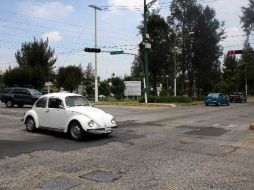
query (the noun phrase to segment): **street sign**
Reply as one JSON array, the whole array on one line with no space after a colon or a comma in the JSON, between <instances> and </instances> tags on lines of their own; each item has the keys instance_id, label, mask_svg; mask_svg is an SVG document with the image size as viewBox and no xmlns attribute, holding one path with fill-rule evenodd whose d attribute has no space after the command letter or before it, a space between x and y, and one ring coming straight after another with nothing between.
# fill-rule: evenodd
<instances>
[{"instance_id":1,"label":"street sign","mask_svg":"<svg viewBox=\"0 0 254 190\"><path fill-rule=\"evenodd\" d=\"M111 55L122 54L125 52L123 51L111 51L110 53Z\"/></svg>"}]
</instances>

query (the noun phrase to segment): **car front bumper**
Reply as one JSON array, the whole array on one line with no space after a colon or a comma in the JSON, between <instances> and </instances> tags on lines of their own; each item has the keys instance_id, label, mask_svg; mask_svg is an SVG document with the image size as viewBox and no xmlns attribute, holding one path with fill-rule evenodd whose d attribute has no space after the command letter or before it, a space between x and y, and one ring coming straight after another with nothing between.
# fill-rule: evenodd
<instances>
[{"instance_id":1,"label":"car front bumper","mask_svg":"<svg viewBox=\"0 0 254 190\"><path fill-rule=\"evenodd\" d=\"M118 128L118 126L114 126L114 127L103 128L91 129L87 129L87 132L93 134L109 134L113 132L115 128Z\"/></svg>"},{"instance_id":2,"label":"car front bumper","mask_svg":"<svg viewBox=\"0 0 254 190\"><path fill-rule=\"evenodd\" d=\"M215 100L213 101L206 101L205 104L214 105L218 104L220 102Z\"/></svg>"}]
</instances>

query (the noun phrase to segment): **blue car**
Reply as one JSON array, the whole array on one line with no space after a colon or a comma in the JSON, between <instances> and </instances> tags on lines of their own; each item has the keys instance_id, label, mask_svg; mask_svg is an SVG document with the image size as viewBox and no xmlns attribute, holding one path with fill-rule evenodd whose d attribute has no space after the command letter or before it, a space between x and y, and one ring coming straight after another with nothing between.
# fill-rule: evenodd
<instances>
[{"instance_id":1,"label":"blue car","mask_svg":"<svg viewBox=\"0 0 254 190\"><path fill-rule=\"evenodd\" d=\"M224 94L220 93L209 93L211 94L207 94L209 95L205 97L204 102L206 106L211 105L215 105L219 106L221 105L225 105L229 106L230 105L230 101L229 100Z\"/></svg>"}]
</instances>

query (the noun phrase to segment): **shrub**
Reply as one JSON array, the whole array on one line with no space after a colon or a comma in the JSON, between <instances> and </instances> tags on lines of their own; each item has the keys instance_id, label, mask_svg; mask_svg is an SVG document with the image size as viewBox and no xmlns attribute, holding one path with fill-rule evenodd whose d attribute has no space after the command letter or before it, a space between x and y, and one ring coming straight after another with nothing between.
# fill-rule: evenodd
<instances>
[{"instance_id":1,"label":"shrub","mask_svg":"<svg viewBox=\"0 0 254 190\"><path fill-rule=\"evenodd\" d=\"M193 97L191 98L193 102L194 101L203 101L204 99L204 97L202 96L198 96L200 97Z\"/></svg>"}]
</instances>

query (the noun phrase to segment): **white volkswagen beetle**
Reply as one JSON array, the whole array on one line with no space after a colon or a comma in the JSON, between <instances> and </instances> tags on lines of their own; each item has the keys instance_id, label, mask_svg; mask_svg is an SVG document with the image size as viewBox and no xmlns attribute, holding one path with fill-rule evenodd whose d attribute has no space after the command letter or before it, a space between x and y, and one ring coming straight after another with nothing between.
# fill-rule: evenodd
<instances>
[{"instance_id":1,"label":"white volkswagen beetle","mask_svg":"<svg viewBox=\"0 0 254 190\"><path fill-rule=\"evenodd\" d=\"M78 140L82 139L85 133L86 132L96 134L110 134L113 129L117 127L116 122L113 116L99 109L92 107L89 103L86 98L80 95L71 93L52 93L43 96L35 102L32 108L25 113L23 120L27 130L30 131L35 131L37 128L46 129L68 133L73 139Z\"/></svg>"}]
</instances>

